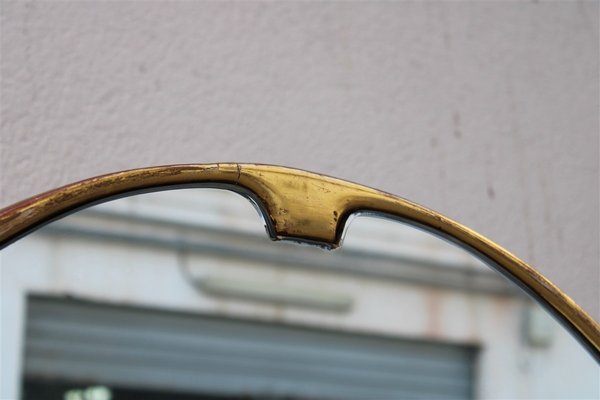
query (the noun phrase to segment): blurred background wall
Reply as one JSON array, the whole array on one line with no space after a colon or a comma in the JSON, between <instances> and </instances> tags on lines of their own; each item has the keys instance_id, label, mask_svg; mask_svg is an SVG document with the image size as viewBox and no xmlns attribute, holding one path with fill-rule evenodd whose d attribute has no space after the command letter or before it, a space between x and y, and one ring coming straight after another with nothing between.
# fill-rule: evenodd
<instances>
[{"instance_id":1,"label":"blurred background wall","mask_svg":"<svg viewBox=\"0 0 600 400\"><path fill-rule=\"evenodd\" d=\"M1 104L0 206L5 206L20 199L89 176L129 168L161 164L227 161L274 163L321 172L383 189L431 207L477 230L534 265L599 319L599 151L598 2L393 2L353 3L80 2L1 2Z\"/></svg>"}]
</instances>

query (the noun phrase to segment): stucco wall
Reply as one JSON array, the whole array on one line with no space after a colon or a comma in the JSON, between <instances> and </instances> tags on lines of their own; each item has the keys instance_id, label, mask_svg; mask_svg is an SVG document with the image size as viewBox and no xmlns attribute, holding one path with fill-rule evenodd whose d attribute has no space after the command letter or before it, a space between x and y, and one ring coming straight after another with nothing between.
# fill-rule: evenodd
<instances>
[{"instance_id":1,"label":"stucco wall","mask_svg":"<svg viewBox=\"0 0 600 400\"><path fill-rule=\"evenodd\" d=\"M81 178L122 169L168 163L231 161L276 163L325 173L381 188L436 209L485 234L541 270L598 319L599 258L598 141L599 121L598 2L403 3L215 3L201 2L75 3L1 2L2 150L0 160L2 205Z\"/></svg>"}]
</instances>

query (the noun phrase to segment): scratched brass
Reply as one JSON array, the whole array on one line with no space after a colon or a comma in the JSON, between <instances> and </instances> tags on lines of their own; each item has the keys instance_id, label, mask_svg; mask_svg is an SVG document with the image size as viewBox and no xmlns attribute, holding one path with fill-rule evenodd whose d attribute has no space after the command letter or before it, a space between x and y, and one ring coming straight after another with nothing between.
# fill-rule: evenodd
<instances>
[{"instance_id":1,"label":"scratched brass","mask_svg":"<svg viewBox=\"0 0 600 400\"><path fill-rule=\"evenodd\" d=\"M263 208L273 238L307 241L333 248L339 246L345 221L350 214L361 211L383 213L409 221L452 239L486 258L549 306L577 334L598 359L600 359L600 326L569 297L536 270L495 243L464 226L436 212L401 198L360 185L304 171L282 167L265 165L225 163L217 164L177 165L137 169L91 178L38 195L0 210L0 249L32 230L51 220L93 203L144 191L154 191L169 187L192 185L225 185L251 195Z\"/></svg>"}]
</instances>

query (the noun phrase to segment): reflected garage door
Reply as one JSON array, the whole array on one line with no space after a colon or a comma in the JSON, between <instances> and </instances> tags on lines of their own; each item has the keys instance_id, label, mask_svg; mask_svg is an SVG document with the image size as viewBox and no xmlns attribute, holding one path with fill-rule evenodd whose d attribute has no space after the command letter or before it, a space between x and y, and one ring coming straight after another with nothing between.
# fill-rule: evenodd
<instances>
[{"instance_id":1,"label":"reflected garage door","mask_svg":"<svg viewBox=\"0 0 600 400\"><path fill-rule=\"evenodd\" d=\"M29 297L27 318L23 389L24 399L60 398L69 400L93 396L104 400L127 399L347 399L472 399L474 348L434 343L315 330L288 326L100 304L72 300L42 297Z\"/></svg>"}]
</instances>

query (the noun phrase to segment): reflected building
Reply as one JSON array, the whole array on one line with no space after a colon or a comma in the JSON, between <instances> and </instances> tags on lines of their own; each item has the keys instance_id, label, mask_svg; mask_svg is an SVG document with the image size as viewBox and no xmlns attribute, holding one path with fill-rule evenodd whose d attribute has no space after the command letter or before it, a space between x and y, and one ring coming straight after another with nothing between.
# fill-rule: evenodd
<instances>
[{"instance_id":1,"label":"reflected building","mask_svg":"<svg viewBox=\"0 0 600 400\"><path fill-rule=\"evenodd\" d=\"M592 358L560 326L513 285L466 251L430 234L398 222L372 216L357 216L350 221L342 248L332 252L311 246L269 240L259 215L248 201L234 193L211 189L189 189L136 196L98 205L53 223L2 251L2 384L7 392L29 399L101 400L124 399L347 399L598 398L599 371Z\"/></svg>"}]
</instances>

